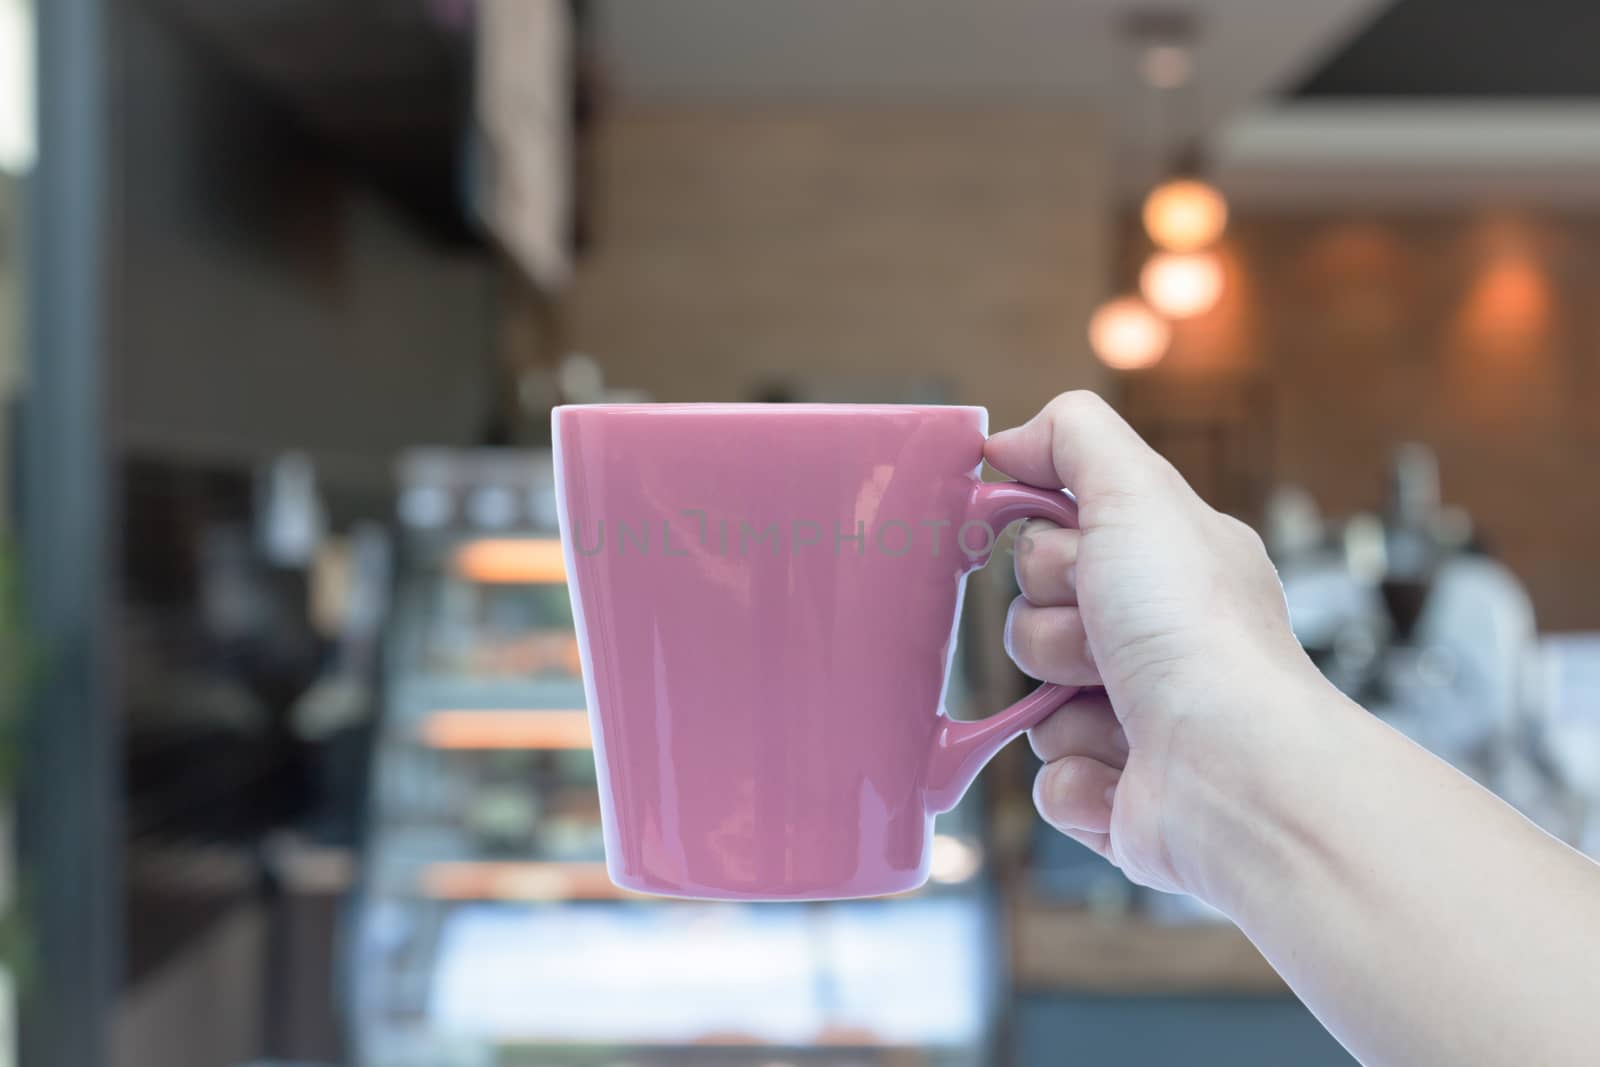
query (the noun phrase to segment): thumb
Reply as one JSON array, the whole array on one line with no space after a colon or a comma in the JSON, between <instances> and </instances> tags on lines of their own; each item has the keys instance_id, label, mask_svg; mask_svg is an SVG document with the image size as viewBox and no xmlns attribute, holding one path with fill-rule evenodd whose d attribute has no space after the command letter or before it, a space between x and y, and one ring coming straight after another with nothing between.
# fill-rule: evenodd
<instances>
[{"instance_id":1,"label":"thumb","mask_svg":"<svg viewBox=\"0 0 1600 1067\"><path fill-rule=\"evenodd\" d=\"M997 470L1030 485L1042 488L1069 488L1082 500L1091 500L1097 494L1136 489L1168 466L1100 396L1087 390L1062 393L1024 425L995 434L986 443L985 458Z\"/></svg>"}]
</instances>

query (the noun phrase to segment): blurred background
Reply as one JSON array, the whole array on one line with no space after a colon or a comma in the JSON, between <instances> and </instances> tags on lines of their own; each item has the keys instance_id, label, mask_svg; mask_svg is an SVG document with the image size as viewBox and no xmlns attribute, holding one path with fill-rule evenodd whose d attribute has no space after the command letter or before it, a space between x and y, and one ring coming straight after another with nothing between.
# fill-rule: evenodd
<instances>
[{"instance_id":1,"label":"blurred background","mask_svg":"<svg viewBox=\"0 0 1600 1067\"><path fill-rule=\"evenodd\" d=\"M554 403L610 399L981 403L1005 427L1067 388L1099 389L1218 506L1261 528L1286 583L1297 634L1336 684L1578 847L1600 853L1600 304L1600 9L1585 0L1207 0L1152 6L1141 0L0 0L0 946L0 1059L38 1067L751 1065L1342 1064L1350 1062L1233 927L1190 900L1147 894L1034 819L1027 746L1013 745L938 830L931 887L901 899L807 906L702 905L624 898L604 878L587 723L553 514L547 413ZM971 581L951 713L982 715L1025 687L998 645L1013 578L999 565Z\"/></svg>"}]
</instances>

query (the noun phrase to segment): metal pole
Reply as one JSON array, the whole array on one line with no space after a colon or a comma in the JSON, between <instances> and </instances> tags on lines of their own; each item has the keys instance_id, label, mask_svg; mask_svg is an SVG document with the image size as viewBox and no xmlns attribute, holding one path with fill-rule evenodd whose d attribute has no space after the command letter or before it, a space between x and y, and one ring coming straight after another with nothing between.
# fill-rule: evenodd
<instances>
[{"instance_id":1,"label":"metal pole","mask_svg":"<svg viewBox=\"0 0 1600 1067\"><path fill-rule=\"evenodd\" d=\"M22 412L20 516L23 575L42 670L28 708L19 811L21 879L33 952L21 1013L22 1062L34 1067L96 1067L110 1060L109 1030L119 972L120 794L112 679L111 466L106 413L108 356L111 125L108 114L108 0L41 0L36 4L39 158L26 189L28 219L26 379Z\"/></svg>"}]
</instances>

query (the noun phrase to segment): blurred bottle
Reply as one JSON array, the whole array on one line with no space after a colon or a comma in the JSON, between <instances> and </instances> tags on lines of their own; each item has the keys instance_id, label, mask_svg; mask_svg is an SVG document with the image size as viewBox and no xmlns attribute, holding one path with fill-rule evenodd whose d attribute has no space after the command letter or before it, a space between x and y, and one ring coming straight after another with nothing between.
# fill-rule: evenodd
<instances>
[{"instance_id":1,"label":"blurred bottle","mask_svg":"<svg viewBox=\"0 0 1600 1067\"><path fill-rule=\"evenodd\" d=\"M1430 583L1445 551L1436 536L1440 526L1440 478L1437 458L1427 446L1410 442L1396 448L1389 471L1384 526L1384 572L1380 588L1393 627L1396 641L1409 643L1428 594Z\"/></svg>"},{"instance_id":2,"label":"blurred bottle","mask_svg":"<svg viewBox=\"0 0 1600 1067\"><path fill-rule=\"evenodd\" d=\"M286 452L272 459L259 477L256 513L259 551L271 565L285 569L304 570L309 566L327 533L327 513L318 492L315 468L311 458L303 452Z\"/></svg>"},{"instance_id":3,"label":"blurred bottle","mask_svg":"<svg viewBox=\"0 0 1600 1067\"><path fill-rule=\"evenodd\" d=\"M296 739L313 748L314 804L310 819L314 833L325 842L352 843L357 839L366 792L366 769L378 700L379 657L384 623L388 613L393 567L389 532L378 523L362 523L345 540L326 541L312 572L312 615L320 631L332 640L332 648L316 678L295 703L289 716Z\"/></svg>"}]
</instances>

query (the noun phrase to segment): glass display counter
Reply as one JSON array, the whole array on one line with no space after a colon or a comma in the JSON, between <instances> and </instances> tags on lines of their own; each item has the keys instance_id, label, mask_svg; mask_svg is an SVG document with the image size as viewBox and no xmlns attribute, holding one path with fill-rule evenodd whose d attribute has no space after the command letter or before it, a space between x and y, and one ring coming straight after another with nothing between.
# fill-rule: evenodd
<instances>
[{"instance_id":1,"label":"glass display counter","mask_svg":"<svg viewBox=\"0 0 1600 1067\"><path fill-rule=\"evenodd\" d=\"M986 1062L1000 944L972 802L941 818L935 843L933 884L921 892L893 899L802 905L721 904L656 900L618 891L606 876L582 679L553 512L548 458L537 453L429 453L410 457L402 467L401 514L408 531L407 563L389 639L385 712L375 753L367 859L347 961L352 1046L358 1067L497 1067L594 1064L974 1064ZM965 700L960 674L950 686L952 707Z\"/></svg>"}]
</instances>

